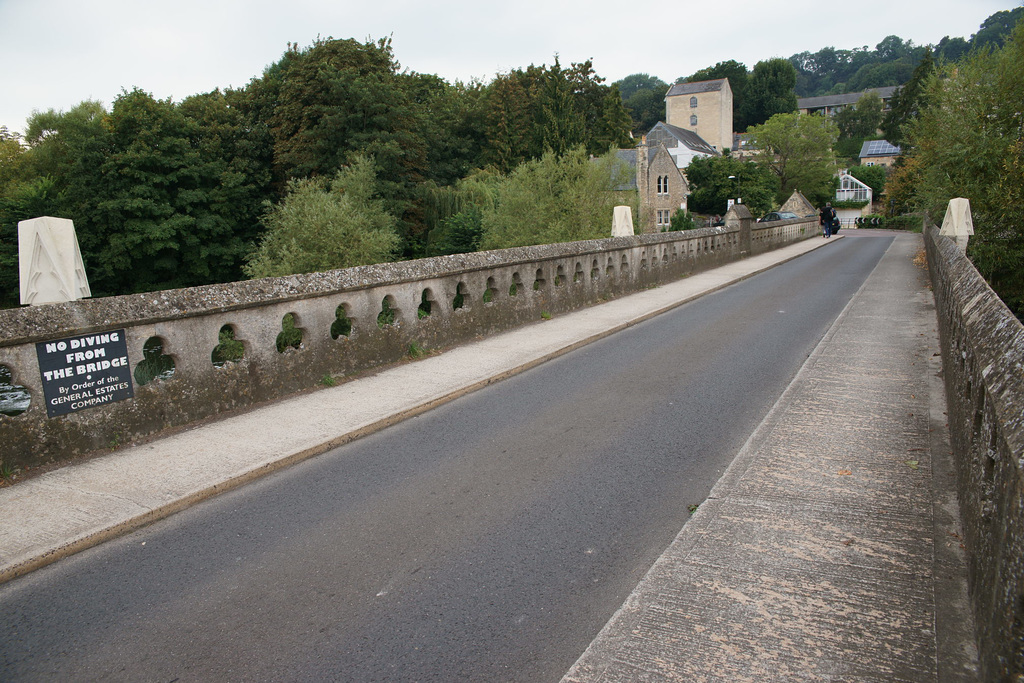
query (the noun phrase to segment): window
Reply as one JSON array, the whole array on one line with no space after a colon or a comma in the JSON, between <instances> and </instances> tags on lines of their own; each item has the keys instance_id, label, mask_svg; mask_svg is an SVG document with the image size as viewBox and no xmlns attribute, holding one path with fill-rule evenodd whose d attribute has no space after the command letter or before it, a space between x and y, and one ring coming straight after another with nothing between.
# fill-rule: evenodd
<instances>
[{"instance_id":1,"label":"window","mask_svg":"<svg viewBox=\"0 0 1024 683\"><path fill-rule=\"evenodd\" d=\"M668 195L668 176L657 176L657 195Z\"/></svg>"},{"instance_id":2,"label":"window","mask_svg":"<svg viewBox=\"0 0 1024 683\"><path fill-rule=\"evenodd\" d=\"M690 120L690 125L692 126L696 126L697 124L697 116L695 115L691 115Z\"/></svg>"},{"instance_id":3,"label":"window","mask_svg":"<svg viewBox=\"0 0 1024 683\"><path fill-rule=\"evenodd\" d=\"M670 226L671 214L670 210L657 210L657 219L656 217L658 227Z\"/></svg>"},{"instance_id":4,"label":"window","mask_svg":"<svg viewBox=\"0 0 1024 683\"><path fill-rule=\"evenodd\" d=\"M698 106L698 102L697 97L694 96L690 98L690 106L691 108L695 108Z\"/></svg>"}]
</instances>

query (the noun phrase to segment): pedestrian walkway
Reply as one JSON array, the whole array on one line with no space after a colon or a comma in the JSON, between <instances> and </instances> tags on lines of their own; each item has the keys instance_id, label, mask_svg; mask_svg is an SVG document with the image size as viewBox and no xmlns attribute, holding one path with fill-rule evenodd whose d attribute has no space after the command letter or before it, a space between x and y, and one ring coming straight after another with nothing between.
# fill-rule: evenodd
<instances>
[{"instance_id":1,"label":"pedestrian walkway","mask_svg":"<svg viewBox=\"0 0 1024 683\"><path fill-rule=\"evenodd\" d=\"M0 516L5 531L0 536L0 583L78 551L167 516L218 493L377 430L536 365L722 287L828 244L825 240L812 239L655 288L469 344L411 363L395 366L372 375L291 398L261 408L54 471L0 490Z\"/></svg>"},{"instance_id":2,"label":"pedestrian walkway","mask_svg":"<svg viewBox=\"0 0 1024 683\"><path fill-rule=\"evenodd\" d=\"M923 269L913 263L922 245L919 235L900 235L718 484L671 545L565 678L563 683L663 681L975 681L973 639L946 430L934 307Z\"/></svg>"}]
</instances>

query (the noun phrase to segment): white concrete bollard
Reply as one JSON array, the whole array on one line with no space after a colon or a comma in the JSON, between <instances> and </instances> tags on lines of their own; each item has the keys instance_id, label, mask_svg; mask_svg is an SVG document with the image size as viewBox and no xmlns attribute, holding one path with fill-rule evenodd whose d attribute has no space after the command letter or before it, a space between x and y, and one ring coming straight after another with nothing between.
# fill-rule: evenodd
<instances>
[{"instance_id":1,"label":"white concrete bollard","mask_svg":"<svg viewBox=\"0 0 1024 683\"><path fill-rule=\"evenodd\" d=\"M969 237L974 234L973 222L970 207L969 200L965 198L955 198L950 200L947 209L939 234L947 236L954 240L962 252L966 253Z\"/></svg>"},{"instance_id":2,"label":"white concrete bollard","mask_svg":"<svg viewBox=\"0 0 1024 683\"><path fill-rule=\"evenodd\" d=\"M47 216L18 222L20 293L21 303L31 305L66 302L91 296L90 290L80 250L72 220Z\"/></svg>"},{"instance_id":3,"label":"white concrete bollard","mask_svg":"<svg viewBox=\"0 0 1024 683\"><path fill-rule=\"evenodd\" d=\"M635 235L630 206L615 206L614 211L611 237L625 236L631 236Z\"/></svg>"}]
</instances>

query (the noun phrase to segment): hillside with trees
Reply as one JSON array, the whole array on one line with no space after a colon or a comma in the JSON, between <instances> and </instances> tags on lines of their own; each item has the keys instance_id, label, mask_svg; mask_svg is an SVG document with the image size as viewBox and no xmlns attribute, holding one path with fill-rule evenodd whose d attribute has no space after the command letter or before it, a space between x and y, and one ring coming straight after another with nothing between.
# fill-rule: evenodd
<instances>
[{"instance_id":1,"label":"hillside with trees","mask_svg":"<svg viewBox=\"0 0 1024 683\"><path fill-rule=\"evenodd\" d=\"M246 277L333 268L476 247L482 233L469 241L451 236L454 216L485 218L490 199L455 187L486 168L495 182L476 185L501 197L500 182L525 164L553 154L556 159L602 154L611 147L629 144L630 121L617 88L605 84L590 62L533 66L500 74L490 83L451 84L438 77L404 70L394 59L390 40L367 41L323 39L305 48L290 44L281 58L242 88L199 94L178 102L156 99L141 89L121 92L108 110L96 102L84 102L67 111L45 111L31 116L25 137L0 129L0 305L18 305L17 222L40 214L73 219L95 297L237 280ZM573 174L559 177L536 190L554 194L576 185ZM295 250L320 251L333 238L352 244L312 258ZM482 201L477 210L465 212L454 196ZM558 238L558 234L518 236L518 243ZM320 226L299 237L291 232L299 223Z\"/></svg>"}]
</instances>

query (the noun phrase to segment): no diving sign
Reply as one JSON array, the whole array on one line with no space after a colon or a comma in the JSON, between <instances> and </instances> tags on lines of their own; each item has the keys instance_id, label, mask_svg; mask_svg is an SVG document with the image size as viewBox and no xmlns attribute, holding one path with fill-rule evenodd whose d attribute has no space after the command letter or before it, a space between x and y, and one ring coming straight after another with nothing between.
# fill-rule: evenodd
<instances>
[{"instance_id":1,"label":"no diving sign","mask_svg":"<svg viewBox=\"0 0 1024 683\"><path fill-rule=\"evenodd\" d=\"M124 329L107 332L84 335L46 342L37 343L37 355L44 392L48 417L53 417L92 407L134 397Z\"/></svg>"}]
</instances>

